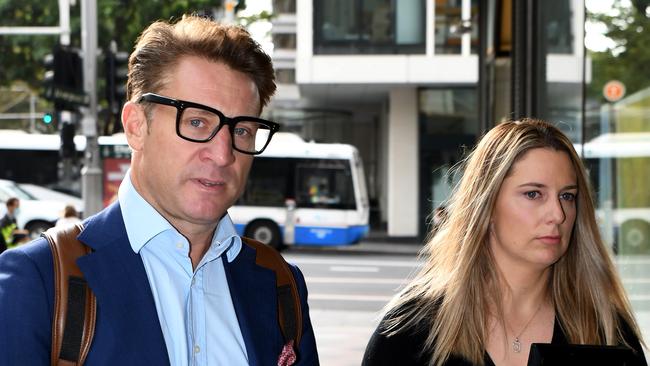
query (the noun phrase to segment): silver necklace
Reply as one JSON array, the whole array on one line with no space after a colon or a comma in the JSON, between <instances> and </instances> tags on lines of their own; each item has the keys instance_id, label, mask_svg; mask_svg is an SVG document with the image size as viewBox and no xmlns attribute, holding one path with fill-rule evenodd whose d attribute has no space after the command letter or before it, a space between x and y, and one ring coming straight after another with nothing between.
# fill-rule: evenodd
<instances>
[{"instance_id":1,"label":"silver necklace","mask_svg":"<svg viewBox=\"0 0 650 366\"><path fill-rule=\"evenodd\" d=\"M516 335L514 340L512 343L512 347L514 352L516 353L520 353L522 349L520 339L519 339L524 332L540 310L542 306L543 302L540 302L540 304L537 309L525 325L518 335Z\"/></svg>"}]
</instances>

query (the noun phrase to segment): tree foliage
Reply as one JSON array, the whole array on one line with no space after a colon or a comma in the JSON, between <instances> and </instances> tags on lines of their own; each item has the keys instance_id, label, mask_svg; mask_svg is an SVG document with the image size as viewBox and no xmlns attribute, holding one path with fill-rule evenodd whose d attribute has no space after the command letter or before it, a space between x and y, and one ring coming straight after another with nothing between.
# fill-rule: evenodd
<instances>
[{"instance_id":1,"label":"tree foliage","mask_svg":"<svg viewBox=\"0 0 650 366\"><path fill-rule=\"evenodd\" d=\"M155 0L139 1L117 0L97 0L98 34L98 48L107 50L112 39L116 41L119 50L130 52L139 33L152 22L160 19L169 20L177 18L185 13L194 13L211 16L220 13L222 0ZM59 35L0 35L0 86L8 86L18 81L26 82L32 89L37 90L44 71L43 59L59 41ZM58 0L0 0L0 17L4 27L19 26L58 26L59 20ZM80 16L82 0L76 0L76 5L70 8L71 34L71 42L73 46L80 47L81 37L81 21ZM241 0L236 10L242 10L246 2ZM101 74L102 63L100 59L97 66Z\"/></svg>"},{"instance_id":2,"label":"tree foliage","mask_svg":"<svg viewBox=\"0 0 650 366\"><path fill-rule=\"evenodd\" d=\"M97 61L97 93L99 100L99 117L100 131L106 132L119 126L119 121L106 110L107 103L104 99L105 73L102 53L107 52L112 40L116 42L118 50L130 53L138 36L146 26L157 20L173 20L187 13L203 15L219 19L223 16L222 0L153 0L139 1L117 0L96 0L97 8L97 31L99 55ZM42 87L41 83L45 70L43 60L60 41L60 35L0 35L0 88L18 89L23 93L5 92L0 94L0 112L22 112L29 108L28 100L23 100L33 94L40 94ZM57 0L0 0L0 15L3 27L54 27L59 25L59 6ZM70 42L72 47L81 48L81 3L86 0L70 0L76 4L70 8ZM27 121L23 120L3 121L2 128L25 128ZM260 19L268 19L269 15L265 13L240 20L244 26ZM36 110L51 110L51 106L42 98L36 105ZM240 0L234 12L246 9L246 0ZM49 132L56 129L55 124L44 126Z\"/></svg>"},{"instance_id":3,"label":"tree foliage","mask_svg":"<svg viewBox=\"0 0 650 366\"><path fill-rule=\"evenodd\" d=\"M624 83L626 87L626 94L628 95L650 86L650 75L647 71L650 64L650 18L646 15L647 1L636 0L631 7L627 1L615 0L612 9L612 13L602 14L587 13L588 20L605 24L607 31L603 34L613 41L615 45L604 52L591 52L593 80L589 86L589 96L602 98L602 88L608 80L618 80Z\"/></svg>"}]
</instances>

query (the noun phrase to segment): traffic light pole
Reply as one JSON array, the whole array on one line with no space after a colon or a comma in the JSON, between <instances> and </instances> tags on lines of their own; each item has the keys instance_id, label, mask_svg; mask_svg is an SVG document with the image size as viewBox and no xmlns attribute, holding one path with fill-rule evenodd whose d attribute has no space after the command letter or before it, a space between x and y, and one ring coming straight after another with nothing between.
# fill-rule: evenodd
<instances>
[{"instance_id":1,"label":"traffic light pole","mask_svg":"<svg viewBox=\"0 0 650 366\"><path fill-rule=\"evenodd\" d=\"M96 91L97 71L97 11L96 0L83 0L81 4L83 67L84 90L90 99L87 107L82 108L82 118L81 123L82 131L86 138L86 147L84 165L82 172L82 195L84 202L84 217L88 216L98 212L102 209L101 191L102 183L102 172L100 164L99 147L97 139L97 95Z\"/></svg>"},{"instance_id":2,"label":"traffic light pole","mask_svg":"<svg viewBox=\"0 0 650 366\"><path fill-rule=\"evenodd\" d=\"M61 28L60 41L60 45L65 46L70 46L71 41L70 30L70 0L58 0L59 10L59 24ZM68 187L72 185L74 172L73 156L68 156L64 154L61 154L60 165L59 170L60 184L65 187ZM73 113L69 111L64 110L59 112L58 125L60 136L65 124L74 124ZM63 139L61 143L63 145Z\"/></svg>"}]
</instances>

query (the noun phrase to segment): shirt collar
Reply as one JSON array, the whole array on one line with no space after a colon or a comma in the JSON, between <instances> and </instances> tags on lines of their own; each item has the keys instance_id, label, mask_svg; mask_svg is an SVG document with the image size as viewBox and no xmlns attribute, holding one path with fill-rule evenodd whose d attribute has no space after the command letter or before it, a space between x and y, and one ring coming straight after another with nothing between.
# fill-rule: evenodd
<instances>
[{"instance_id":1,"label":"shirt collar","mask_svg":"<svg viewBox=\"0 0 650 366\"><path fill-rule=\"evenodd\" d=\"M118 192L118 199L124 223L129 241L132 248L135 253L139 253L141 249L155 237L159 234L167 230L178 232L158 211L139 194L131 182L129 168L120 186ZM221 255L225 250L228 262L232 262L238 255L242 247L242 243L228 214L226 213L219 222L213 236L209 251L216 251L214 255Z\"/></svg>"}]
</instances>

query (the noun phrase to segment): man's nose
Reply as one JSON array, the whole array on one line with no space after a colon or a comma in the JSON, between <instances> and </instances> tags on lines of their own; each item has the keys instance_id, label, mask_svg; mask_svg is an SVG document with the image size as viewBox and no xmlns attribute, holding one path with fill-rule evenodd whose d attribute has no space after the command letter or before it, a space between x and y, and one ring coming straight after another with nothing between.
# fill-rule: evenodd
<instances>
[{"instance_id":1,"label":"man's nose","mask_svg":"<svg viewBox=\"0 0 650 366\"><path fill-rule=\"evenodd\" d=\"M232 137L228 126L224 125L218 132L213 139L205 143L205 157L213 161L220 166L226 166L232 164L235 159L232 144Z\"/></svg>"}]
</instances>

